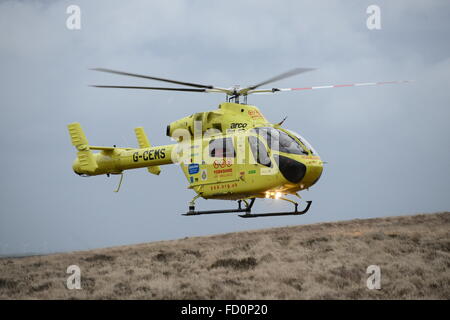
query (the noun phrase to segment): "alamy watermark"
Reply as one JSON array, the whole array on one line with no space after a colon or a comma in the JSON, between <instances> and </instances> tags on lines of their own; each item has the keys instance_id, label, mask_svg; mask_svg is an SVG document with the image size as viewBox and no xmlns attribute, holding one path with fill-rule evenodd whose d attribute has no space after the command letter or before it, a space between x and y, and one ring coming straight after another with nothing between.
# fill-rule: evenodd
<instances>
[{"instance_id":1,"label":"alamy watermark","mask_svg":"<svg viewBox=\"0 0 450 320\"><path fill-rule=\"evenodd\" d=\"M371 265L367 267L366 272L368 274L370 274L366 282L367 288L371 290L376 289L378 290L381 289L381 268L377 265Z\"/></svg>"},{"instance_id":2,"label":"alamy watermark","mask_svg":"<svg viewBox=\"0 0 450 320\"><path fill-rule=\"evenodd\" d=\"M71 265L67 268L66 273L71 275L67 278L66 285L69 290L77 289L77 290L81 289L81 270L79 266L75 265Z\"/></svg>"},{"instance_id":3,"label":"alamy watermark","mask_svg":"<svg viewBox=\"0 0 450 320\"><path fill-rule=\"evenodd\" d=\"M370 15L368 16L366 21L366 25L369 30L380 30L381 28L381 10L379 6L374 4L367 7L366 12L366 13Z\"/></svg>"},{"instance_id":4,"label":"alamy watermark","mask_svg":"<svg viewBox=\"0 0 450 320\"><path fill-rule=\"evenodd\" d=\"M79 6L77 5L71 5L67 7L66 12L69 15L66 20L66 25L67 29L72 30L80 30L81 28L81 10Z\"/></svg>"}]
</instances>

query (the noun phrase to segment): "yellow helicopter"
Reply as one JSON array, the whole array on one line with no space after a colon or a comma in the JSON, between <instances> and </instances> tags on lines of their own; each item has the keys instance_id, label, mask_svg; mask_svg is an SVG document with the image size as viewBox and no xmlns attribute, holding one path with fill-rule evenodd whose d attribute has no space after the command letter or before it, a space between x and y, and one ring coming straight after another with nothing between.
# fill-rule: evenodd
<instances>
[{"instance_id":1,"label":"yellow helicopter","mask_svg":"<svg viewBox=\"0 0 450 320\"><path fill-rule=\"evenodd\" d=\"M298 211L298 202L286 197L290 195L300 198L298 192L308 189L318 181L323 171L323 162L315 150L301 135L281 127L285 119L279 123L273 124L268 121L257 107L247 104L247 97L251 94L267 94L286 91L298 91L318 89L398 83L407 81L374 82L298 88L259 88L267 84L302 73L315 70L311 68L297 68L251 86L243 88L236 86L229 88L223 88L195 83L179 81L101 68L95 68L96 71L166 82L191 87L189 88L96 85L92 87L215 93L225 93L227 99L215 110L193 114L168 124L166 134L177 142L159 146L151 146L143 127L134 128L139 148L127 148L90 145L79 123L70 123L68 128L72 143L78 152L72 167L75 173L82 176L109 175L121 175L119 185L115 192L119 191L125 169L147 168L148 172L157 175L161 172L160 166L168 164L180 164L189 184L189 188L196 192L196 196L190 201L187 216L206 214L233 213L241 213L239 217L248 218L305 214L309 209L312 201L306 201L306 206L302 211ZM251 213L256 198L278 199L290 202L294 205L294 211L284 212ZM207 199L236 200L239 206L235 209L195 211L195 201L200 197ZM96 149L101 152L93 153Z\"/></svg>"}]
</instances>

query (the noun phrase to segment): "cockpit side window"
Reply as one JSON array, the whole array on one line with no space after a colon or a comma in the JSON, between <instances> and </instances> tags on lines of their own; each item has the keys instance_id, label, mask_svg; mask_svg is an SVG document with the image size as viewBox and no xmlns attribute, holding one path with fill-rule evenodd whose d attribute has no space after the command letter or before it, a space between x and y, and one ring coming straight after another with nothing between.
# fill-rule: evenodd
<instances>
[{"instance_id":1,"label":"cockpit side window","mask_svg":"<svg viewBox=\"0 0 450 320\"><path fill-rule=\"evenodd\" d=\"M292 137L286 133L280 130L273 129L273 128L264 127L262 128L256 128L255 131L267 141L268 146L274 150L277 150L281 152L293 154L305 155L309 154L307 150L296 140Z\"/></svg>"},{"instance_id":2,"label":"cockpit side window","mask_svg":"<svg viewBox=\"0 0 450 320\"><path fill-rule=\"evenodd\" d=\"M290 130L285 130L289 132L289 134L297 138L305 147L309 149L312 155L314 155L318 156L318 154L317 152L306 139L297 133Z\"/></svg>"},{"instance_id":3,"label":"cockpit side window","mask_svg":"<svg viewBox=\"0 0 450 320\"><path fill-rule=\"evenodd\" d=\"M265 166L270 167L272 166L271 160L266 148L262 141L255 136L248 136L248 140L249 142L250 148L254 157L257 162L258 163Z\"/></svg>"}]
</instances>

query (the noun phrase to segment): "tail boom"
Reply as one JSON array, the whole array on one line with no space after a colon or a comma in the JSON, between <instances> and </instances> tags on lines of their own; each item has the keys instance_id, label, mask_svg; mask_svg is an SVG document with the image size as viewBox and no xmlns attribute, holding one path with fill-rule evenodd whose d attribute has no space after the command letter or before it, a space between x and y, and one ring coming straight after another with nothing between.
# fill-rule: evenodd
<instances>
[{"instance_id":1,"label":"tail boom","mask_svg":"<svg viewBox=\"0 0 450 320\"><path fill-rule=\"evenodd\" d=\"M151 167L173 163L171 156L173 145L164 145L147 148L136 149L114 148L111 150L102 150L101 152L92 154L92 158L91 160L97 165L92 168L87 169L82 158L78 157L74 162L73 167L74 172L81 175L88 175L90 176L106 174L119 174L126 170Z\"/></svg>"},{"instance_id":2,"label":"tail boom","mask_svg":"<svg viewBox=\"0 0 450 320\"><path fill-rule=\"evenodd\" d=\"M133 148L106 147L90 146L79 123L73 123L68 126L73 145L77 148L78 152L72 167L75 173L81 175L92 176L106 174L119 174L126 170L141 168L148 168L151 173L159 174L159 165L173 164L172 152L175 145L164 145L151 147L149 143L144 145L149 147ZM93 153L92 150L101 150L97 153Z\"/></svg>"}]
</instances>

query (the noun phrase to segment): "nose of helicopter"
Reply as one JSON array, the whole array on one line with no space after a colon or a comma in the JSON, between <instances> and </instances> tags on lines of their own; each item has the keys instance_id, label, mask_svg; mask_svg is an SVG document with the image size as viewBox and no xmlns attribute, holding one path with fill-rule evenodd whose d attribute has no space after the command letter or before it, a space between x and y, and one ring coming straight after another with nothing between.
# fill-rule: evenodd
<instances>
[{"instance_id":1,"label":"nose of helicopter","mask_svg":"<svg viewBox=\"0 0 450 320\"><path fill-rule=\"evenodd\" d=\"M309 187L315 184L320 178L322 174L323 170L323 163L321 159L319 159L321 158L310 161L307 166L307 172L304 179L305 184Z\"/></svg>"}]
</instances>

